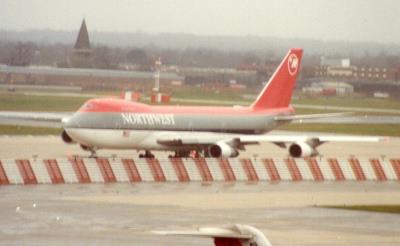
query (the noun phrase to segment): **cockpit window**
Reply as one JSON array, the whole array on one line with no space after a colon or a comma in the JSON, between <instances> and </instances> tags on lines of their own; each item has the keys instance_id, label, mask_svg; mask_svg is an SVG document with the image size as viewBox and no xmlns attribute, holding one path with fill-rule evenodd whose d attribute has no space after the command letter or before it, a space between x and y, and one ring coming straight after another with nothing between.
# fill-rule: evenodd
<instances>
[{"instance_id":1,"label":"cockpit window","mask_svg":"<svg viewBox=\"0 0 400 246\"><path fill-rule=\"evenodd\" d=\"M94 104L92 102L88 102L84 104L81 108L81 109L85 110L89 110L94 108Z\"/></svg>"}]
</instances>

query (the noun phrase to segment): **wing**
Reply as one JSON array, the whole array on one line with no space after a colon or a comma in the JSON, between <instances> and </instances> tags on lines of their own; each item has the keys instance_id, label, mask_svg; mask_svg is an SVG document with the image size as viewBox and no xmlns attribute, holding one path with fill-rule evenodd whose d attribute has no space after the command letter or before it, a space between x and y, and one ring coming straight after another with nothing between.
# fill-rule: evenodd
<instances>
[{"instance_id":1,"label":"wing","mask_svg":"<svg viewBox=\"0 0 400 246\"><path fill-rule=\"evenodd\" d=\"M249 233L245 233L241 232L238 230L233 226L234 227L201 227L196 230L173 231L152 231L152 233L162 235L186 236L204 237L213 238L224 238L235 239L248 240L254 238L252 237L254 236Z\"/></svg>"},{"instance_id":2,"label":"wing","mask_svg":"<svg viewBox=\"0 0 400 246\"><path fill-rule=\"evenodd\" d=\"M329 142L378 142L383 138L379 137L353 136L319 135L275 135L271 134L249 135L226 134L195 132L178 135L174 134L163 134L157 138L157 142L161 144L173 146L196 145L210 145L219 142L223 142L229 144L257 144L261 142L282 143L307 142L308 141L319 141L320 143Z\"/></svg>"},{"instance_id":3,"label":"wing","mask_svg":"<svg viewBox=\"0 0 400 246\"><path fill-rule=\"evenodd\" d=\"M30 126L35 125L33 126L41 125L39 126L56 127L61 127L61 122L73 114L69 112L30 112L8 111L0 111L0 124L13 124Z\"/></svg>"},{"instance_id":4,"label":"wing","mask_svg":"<svg viewBox=\"0 0 400 246\"><path fill-rule=\"evenodd\" d=\"M316 148L322 144L328 142L377 142L383 139L379 137L347 136L325 135L275 135L271 134L259 135L245 135L223 134L214 134L198 132L193 132L179 135L175 134L165 134L157 138L157 143L173 147L180 147L184 146L191 147L194 149L202 148L208 156L215 157L235 157L239 155L238 150L245 150L245 145L258 144L262 142L270 142L282 148L288 148L289 154L293 157L306 157L315 156L319 154Z\"/></svg>"},{"instance_id":5,"label":"wing","mask_svg":"<svg viewBox=\"0 0 400 246\"><path fill-rule=\"evenodd\" d=\"M197 237L205 237L214 239L214 245L218 246L227 245L254 245L271 246L271 244L264 234L261 231L254 227L247 225L236 224L231 226L225 227L201 227L196 230L174 231L152 231L152 233L160 235L186 236Z\"/></svg>"},{"instance_id":6,"label":"wing","mask_svg":"<svg viewBox=\"0 0 400 246\"><path fill-rule=\"evenodd\" d=\"M319 143L332 142L377 142L382 139L379 137L354 136L350 136L320 135L264 135L246 135L239 138L240 142L245 144L248 143L261 142L284 143L305 142L314 141L318 141Z\"/></svg>"}]
</instances>

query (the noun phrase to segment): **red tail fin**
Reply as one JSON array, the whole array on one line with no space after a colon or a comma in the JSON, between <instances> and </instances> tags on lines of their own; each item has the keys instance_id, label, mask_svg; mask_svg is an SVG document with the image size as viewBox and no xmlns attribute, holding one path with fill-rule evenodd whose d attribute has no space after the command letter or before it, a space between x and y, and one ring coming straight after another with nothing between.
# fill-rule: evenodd
<instances>
[{"instance_id":1,"label":"red tail fin","mask_svg":"<svg viewBox=\"0 0 400 246\"><path fill-rule=\"evenodd\" d=\"M291 99L292 94L298 73L299 73L303 50L301 49L291 49L286 56L256 99L251 106L253 109L272 108L288 107Z\"/></svg>"}]
</instances>

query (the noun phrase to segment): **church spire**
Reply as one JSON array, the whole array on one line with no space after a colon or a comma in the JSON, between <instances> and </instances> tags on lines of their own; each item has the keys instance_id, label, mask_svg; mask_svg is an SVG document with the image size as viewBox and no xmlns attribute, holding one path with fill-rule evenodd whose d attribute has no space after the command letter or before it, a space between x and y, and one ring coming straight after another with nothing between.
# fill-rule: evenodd
<instances>
[{"instance_id":1,"label":"church spire","mask_svg":"<svg viewBox=\"0 0 400 246\"><path fill-rule=\"evenodd\" d=\"M90 44L89 37L86 25L85 19L83 19L78 36L75 44L74 49L90 49Z\"/></svg>"},{"instance_id":2,"label":"church spire","mask_svg":"<svg viewBox=\"0 0 400 246\"><path fill-rule=\"evenodd\" d=\"M86 25L85 19L83 19L76 42L74 46L73 53L71 59L71 65L72 67L83 68L91 68L92 66L92 61L91 54L92 52L90 44L89 37Z\"/></svg>"}]
</instances>

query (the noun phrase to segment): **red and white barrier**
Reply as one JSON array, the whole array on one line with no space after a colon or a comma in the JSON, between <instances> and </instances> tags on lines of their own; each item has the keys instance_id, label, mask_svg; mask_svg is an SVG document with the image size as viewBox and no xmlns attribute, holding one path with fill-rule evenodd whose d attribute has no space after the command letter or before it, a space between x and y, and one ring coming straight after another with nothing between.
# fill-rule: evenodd
<instances>
[{"instance_id":1,"label":"red and white barrier","mask_svg":"<svg viewBox=\"0 0 400 246\"><path fill-rule=\"evenodd\" d=\"M230 182L240 181L251 182L267 181L271 182L288 181L313 181L317 182L330 181L400 181L400 159L383 159L374 158L370 159L362 158L338 159L334 158L322 159L309 158L305 159L294 159L290 158L280 159L276 158L266 159L241 159L237 158L227 159L199 158L189 158L185 159L177 158L164 159L90 158L74 158L66 159L60 158L58 159L20 159L14 160L10 159L0 160L0 185L15 184L41 184L50 183L54 184L73 183L104 183L127 182L133 183L140 182L209 182L217 181Z\"/></svg>"}]
</instances>

